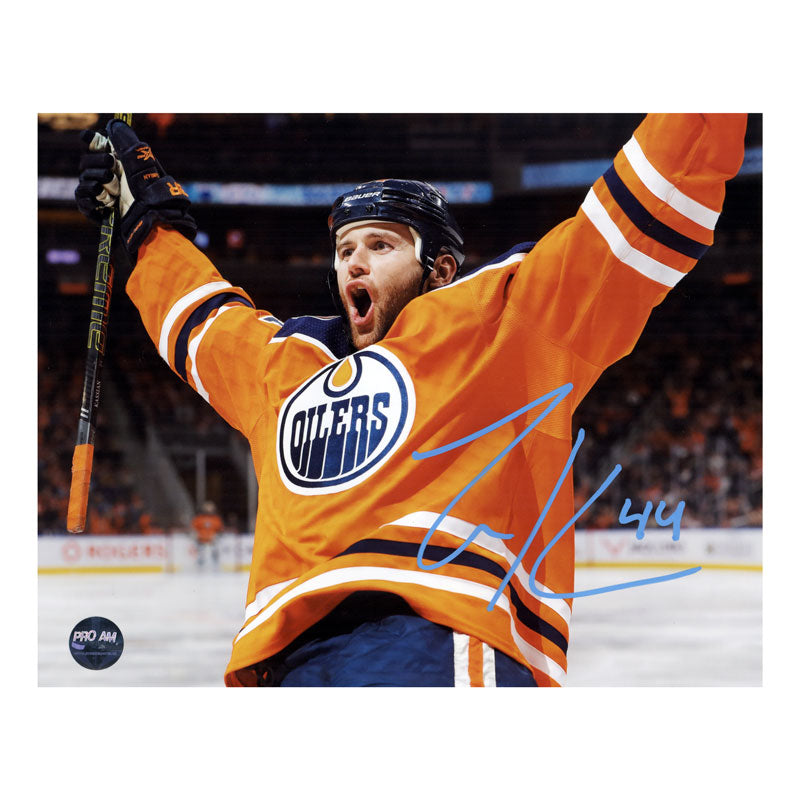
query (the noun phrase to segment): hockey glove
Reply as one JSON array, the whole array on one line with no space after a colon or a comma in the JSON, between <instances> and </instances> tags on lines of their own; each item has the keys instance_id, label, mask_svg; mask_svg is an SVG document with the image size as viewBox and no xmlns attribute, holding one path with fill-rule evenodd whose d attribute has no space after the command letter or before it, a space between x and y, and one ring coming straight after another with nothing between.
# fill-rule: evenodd
<instances>
[{"instance_id":1,"label":"hockey glove","mask_svg":"<svg viewBox=\"0 0 800 800\"><path fill-rule=\"evenodd\" d=\"M119 228L122 242L135 264L139 248L156 223L162 223L173 227L192 241L197 231L196 222L188 212L190 201L185 191L175 179L166 174L147 144L139 140L133 130L121 120L111 120L106 129L107 138L98 133L84 132L81 137L89 149L80 162L80 181L75 193L79 210L94 222L101 222L107 210L119 203Z\"/></svg>"},{"instance_id":2,"label":"hockey glove","mask_svg":"<svg viewBox=\"0 0 800 800\"><path fill-rule=\"evenodd\" d=\"M79 182L75 192L75 197L78 208L89 220L98 225L102 224L104 218L113 207L119 195L119 181L115 173L115 160L109 151L109 141L101 134L86 130L80 134L86 149L79 162Z\"/></svg>"}]
</instances>

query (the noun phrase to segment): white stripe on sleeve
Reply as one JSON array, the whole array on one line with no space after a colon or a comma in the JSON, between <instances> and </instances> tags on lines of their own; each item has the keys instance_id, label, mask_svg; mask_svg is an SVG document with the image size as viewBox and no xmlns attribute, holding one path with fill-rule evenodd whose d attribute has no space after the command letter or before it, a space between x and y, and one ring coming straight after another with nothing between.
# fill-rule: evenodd
<instances>
[{"instance_id":1,"label":"white stripe on sleeve","mask_svg":"<svg viewBox=\"0 0 800 800\"><path fill-rule=\"evenodd\" d=\"M675 286L685 275L680 271L661 263L630 245L612 219L592 189L591 188L581 208L606 242L614 255L621 261L649 279L671 288Z\"/></svg>"},{"instance_id":2,"label":"white stripe on sleeve","mask_svg":"<svg viewBox=\"0 0 800 800\"><path fill-rule=\"evenodd\" d=\"M699 203L686 195L661 175L648 160L636 139L632 137L623 147L623 152L639 178L649 191L679 213L709 230L714 230L719 213Z\"/></svg>"},{"instance_id":3,"label":"white stripe on sleeve","mask_svg":"<svg viewBox=\"0 0 800 800\"><path fill-rule=\"evenodd\" d=\"M205 401L209 403L209 395L201 380L197 369L196 358L196 354L200 343L212 323L224 312L231 309L233 306L227 305L221 307L217 312L206 321L198 335L193 339L188 348L187 352L191 366L191 374L194 380L196 390Z\"/></svg>"},{"instance_id":4,"label":"white stripe on sleeve","mask_svg":"<svg viewBox=\"0 0 800 800\"><path fill-rule=\"evenodd\" d=\"M169 364L168 343L172 328L179 316L189 307L198 301L225 288L233 288L229 281L215 281L196 288L178 300L169 311L162 324L159 338L158 351L161 357Z\"/></svg>"}]
</instances>

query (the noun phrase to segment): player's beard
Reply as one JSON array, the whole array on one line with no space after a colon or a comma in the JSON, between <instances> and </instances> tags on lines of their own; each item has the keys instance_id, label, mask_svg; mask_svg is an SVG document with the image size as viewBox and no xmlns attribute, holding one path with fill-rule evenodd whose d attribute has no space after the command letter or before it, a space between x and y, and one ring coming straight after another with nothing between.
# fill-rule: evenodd
<instances>
[{"instance_id":1,"label":"player's beard","mask_svg":"<svg viewBox=\"0 0 800 800\"><path fill-rule=\"evenodd\" d=\"M374 316L371 328L360 333L352 321L348 320L351 338L355 348L359 350L376 343L384 338L405 306L420 293L420 275L412 273L400 284L396 283L390 287L383 289L377 303L373 304Z\"/></svg>"}]
</instances>

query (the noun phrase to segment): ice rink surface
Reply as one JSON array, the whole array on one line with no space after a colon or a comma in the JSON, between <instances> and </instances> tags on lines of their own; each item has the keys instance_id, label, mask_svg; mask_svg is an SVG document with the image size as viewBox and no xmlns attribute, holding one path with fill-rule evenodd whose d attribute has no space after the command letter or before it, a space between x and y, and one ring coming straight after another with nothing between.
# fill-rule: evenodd
<instances>
[{"instance_id":1,"label":"ice rink surface","mask_svg":"<svg viewBox=\"0 0 800 800\"><path fill-rule=\"evenodd\" d=\"M247 572L208 572L40 575L38 581L38 682L40 687L80 687L89 686L220 687L234 636L243 622ZM575 599L571 629L567 687L760 686L762 679L762 573L757 571L707 569L677 580ZM76 664L68 650L68 637L75 624L88 616L103 616L118 624L124 638L124 651L118 663L104 670L91 671ZM632 569L577 569L575 590L585 590L669 573L651 567Z\"/></svg>"}]
</instances>

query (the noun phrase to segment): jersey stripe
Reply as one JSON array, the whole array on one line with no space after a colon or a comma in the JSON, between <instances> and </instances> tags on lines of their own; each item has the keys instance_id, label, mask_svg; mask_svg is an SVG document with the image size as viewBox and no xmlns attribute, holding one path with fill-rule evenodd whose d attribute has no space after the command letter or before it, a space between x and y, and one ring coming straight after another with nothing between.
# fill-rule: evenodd
<instances>
[{"instance_id":1,"label":"jersey stripe","mask_svg":"<svg viewBox=\"0 0 800 800\"><path fill-rule=\"evenodd\" d=\"M634 248L625 238L595 194L594 189L590 189L581 208L608 245L612 253L622 262L631 267L646 277L670 288L674 287L685 275L680 271L659 262L642 252Z\"/></svg>"},{"instance_id":2,"label":"jersey stripe","mask_svg":"<svg viewBox=\"0 0 800 800\"><path fill-rule=\"evenodd\" d=\"M511 618L510 633L515 644L524 657L528 664L539 670L555 681L559 685L563 684L566 678L566 670L556 662L545 654L540 651L521 637ZM496 608L500 607L499 603Z\"/></svg>"},{"instance_id":3,"label":"jersey stripe","mask_svg":"<svg viewBox=\"0 0 800 800\"><path fill-rule=\"evenodd\" d=\"M264 588L257 593L254 598L247 606L245 610L244 620L242 628L246 624L248 619L256 614L269 604L270 601L284 589L299 579L297 578L292 578Z\"/></svg>"},{"instance_id":4,"label":"jersey stripe","mask_svg":"<svg viewBox=\"0 0 800 800\"><path fill-rule=\"evenodd\" d=\"M648 236L661 244L695 260L701 258L709 246L698 242L672 229L653 216L639 201L623 182L613 165L602 176L612 196L622 210L638 229Z\"/></svg>"},{"instance_id":5,"label":"jersey stripe","mask_svg":"<svg viewBox=\"0 0 800 800\"><path fill-rule=\"evenodd\" d=\"M495 651L495 650L482 642L483 666L483 678L484 686L489 687L496 687Z\"/></svg>"},{"instance_id":6,"label":"jersey stripe","mask_svg":"<svg viewBox=\"0 0 800 800\"><path fill-rule=\"evenodd\" d=\"M444 291L485 273L492 270L504 268L513 263L521 262L530 250L522 250L518 251L515 247L511 252L500 260L490 262L473 271L470 272L448 284L438 287L430 293ZM517 247L523 247L526 245L520 245ZM532 243L525 244L532 246Z\"/></svg>"},{"instance_id":7,"label":"jersey stripe","mask_svg":"<svg viewBox=\"0 0 800 800\"><path fill-rule=\"evenodd\" d=\"M339 587L362 581L381 581L389 583L410 584L469 596L489 602L495 592L488 586L464 579L436 573L385 567L361 566L363 567L344 567L316 574L288 591L266 607L241 630L234 641L240 640L270 618L284 605L302 595L327 588ZM509 613L509 604L507 598L501 596L495 608L501 608Z\"/></svg>"},{"instance_id":8,"label":"jersey stripe","mask_svg":"<svg viewBox=\"0 0 800 800\"><path fill-rule=\"evenodd\" d=\"M512 263L516 260L515 256L520 255L525 256L533 249L536 244L535 240L526 242L519 243L503 253L489 261L462 272L458 280L472 276L488 267L495 267Z\"/></svg>"},{"instance_id":9,"label":"jersey stripe","mask_svg":"<svg viewBox=\"0 0 800 800\"><path fill-rule=\"evenodd\" d=\"M469 670L469 645L470 635L460 633L453 631L454 660L454 687L470 687Z\"/></svg>"},{"instance_id":10,"label":"jersey stripe","mask_svg":"<svg viewBox=\"0 0 800 800\"><path fill-rule=\"evenodd\" d=\"M206 402L210 402L208 392L205 388L200 378L196 363L196 354L200 343L213 322L217 320L223 312L230 310L231 306L223 306L216 314L208 318L201 330L188 347L187 352L191 365L191 375L194 382L195 389Z\"/></svg>"},{"instance_id":11,"label":"jersey stripe","mask_svg":"<svg viewBox=\"0 0 800 800\"><path fill-rule=\"evenodd\" d=\"M237 303L254 309L253 304L247 299L236 293L227 292L214 295L199 306L193 311L182 327L179 333L174 346L174 358L175 370L182 379L186 381L186 358L188 350L188 341L194 329L210 316L213 311L228 303Z\"/></svg>"},{"instance_id":12,"label":"jersey stripe","mask_svg":"<svg viewBox=\"0 0 800 800\"><path fill-rule=\"evenodd\" d=\"M713 230L719 217L719 213L697 202L683 193L659 173L646 157L635 137L631 138L623 147L623 151L632 167L644 185L657 197L668 204L672 208L703 227Z\"/></svg>"},{"instance_id":13,"label":"jersey stripe","mask_svg":"<svg viewBox=\"0 0 800 800\"><path fill-rule=\"evenodd\" d=\"M196 302L225 288L233 289L232 285L227 281L222 280L201 285L179 299L168 312L162 324L159 337L158 350L161 357L169 364L168 344L172 328L180 315Z\"/></svg>"},{"instance_id":14,"label":"jersey stripe","mask_svg":"<svg viewBox=\"0 0 800 800\"><path fill-rule=\"evenodd\" d=\"M289 338L293 337L314 345L321 349L335 361L352 354L354 350L345 326L344 321L341 317L326 317L304 316L291 318L285 322L272 341L284 341Z\"/></svg>"},{"instance_id":15,"label":"jersey stripe","mask_svg":"<svg viewBox=\"0 0 800 800\"><path fill-rule=\"evenodd\" d=\"M283 342L290 338L298 339L314 346L322 351L331 361L335 361L339 360L321 341L306 335L299 333L294 333L287 337L275 336L270 340L270 343L278 343Z\"/></svg>"},{"instance_id":16,"label":"jersey stripe","mask_svg":"<svg viewBox=\"0 0 800 800\"><path fill-rule=\"evenodd\" d=\"M566 654L568 645L567 639L561 631L540 617L525 604L513 585L507 584L511 603L516 610L519 621L533 632L548 639ZM398 556L416 559L419 549L419 543L377 539L364 539L353 544L337 557L360 553L366 553ZM506 570L491 559L479 555L465 549L448 563L483 571L502 580L506 574ZM439 562L453 555L456 549L428 544L425 549L424 559Z\"/></svg>"},{"instance_id":17,"label":"jersey stripe","mask_svg":"<svg viewBox=\"0 0 800 800\"><path fill-rule=\"evenodd\" d=\"M519 578L523 589L538 602L550 608L569 625L572 611L568 603L561 599L535 596L530 589L530 576L520 562L515 571L515 575ZM517 556L509 550L502 539L493 537L482 532L473 538L473 544L489 551L503 559L510 566L515 561ZM465 540L471 536L478 525L450 516L445 516L438 524L436 530ZM382 528L393 525L429 529L436 522L440 515L433 512L413 512L399 519L380 527ZM537 590L550 594L555 593L536 579L533 583Z\"/></svg>"},{"instance_id":18,"label":"jersey stripe","mask_svg":"<svg viewBox=\"0 0 800 800\"><path fill-rule=\"evenodd\" d=\"M483 648L483 644L480 640L473 636L469 636L468 655L469 663L468 667L469 675L469 685L472 687L484 687L483 675L484 671Z\"/></svg>"},{"instance_id":19,"label":"jersey stripe","mask_svg":"<svg viewBox=\"0 0 800 800\"><path fill-rule=\"evenodd\" d=\"M238 634L234 640L235 644L269 619L282 607L300 596L329 588L345 586L352 583L380 581L390 584L411 584L472 597L489 602L494 593L491 588L475 582L436 573L405 570L395 568L369 567L347 567L317 574L291 589L262 610ZM502 594L493 609L505 612L509 619L509 631L516 645L530 665L552 678L555 682L562 683L566 676L565 670L555 661L522 638L517 629L506 597Z\"/></svg>"}]
</instances>

